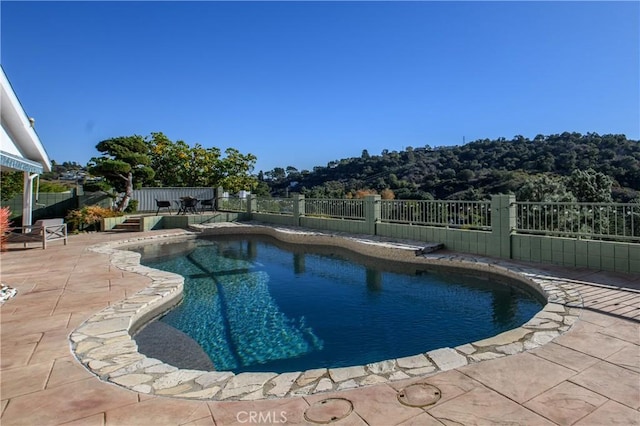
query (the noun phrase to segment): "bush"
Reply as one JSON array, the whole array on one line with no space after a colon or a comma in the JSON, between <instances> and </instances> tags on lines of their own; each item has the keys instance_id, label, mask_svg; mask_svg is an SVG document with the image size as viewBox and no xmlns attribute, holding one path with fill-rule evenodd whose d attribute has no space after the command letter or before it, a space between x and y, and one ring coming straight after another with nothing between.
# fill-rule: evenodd
<instances>
[{"instance_id":1,"label":"bush","mask_svg":"<svg viewBox=\"0 0 640 426\"><path fill-rule=\"evenodd\" d=\"M70 225L71 230L76 230L80 231L89 230L99 230L100 221L104 218L111 217L116 217L124 215L120 212L115 211L95 205L93 206L87 206L77 210L71 210L65 218Z\"/></svg>"},{"instance_id":2,"label":"bush","mask_svg":"<svg viewBox=\"0 0 640 426\"><path fill-rule=\"evenodd\" d=\"M0 186L0 197L2 201L6 201L10 200L17 194L23 191L23 172L17 171L19 172L0 172L0 180L2 183Z\"/></svg>"},{"instance_id":3,"label":"bush","mask_svg":"<svg viewBox=\"0 0 640 426\"><path fill-rule=\"evenodd\" d=\"M138 205L139 204L138 200L131 199L127 207L124 211L126 213L133 213L137 211Z\"/></svg>"},{"instance_id":4,"label":"bush","mask_svg":"<svg viewBox=\"0 0 640 426\"><path fill-rule=\"evenodd\" d=\"M2 207L0 210L0 251L4 252L6 249L6 235L8 231L10 223L9 219L11 214L9 207Z\"/></svg>"},{"instance_id":5,"label":"bush","mask_svg":"<svg viewBox=\"0 0 640 426\"><path fill-rule=\"evenodd\" d=\"M72 182L56 182L44 180L41 180L39 184L39 192L44 193L61 193L69 191L76 187L76 184Z\"/></svg>"},{"instance_id":6,"label":"bush","mask_svg":"<svg viewBox=\"0 0 640 426\"><path fill-rule=\"evenodd\" d=\"M380 194L381 195L381 199L386 200L391 200L395 199L395 194L392 189L387 188L385 189L383 189Z\"/></svg>"},{"instance_id":7,"label":"bush","mask_svg":"<svg viewBox=\"0 0 640 426\"><path fill-rule=\"evenodd\" d=\"M111 193L112 191L112 187L105 181L94 181L90 182L86 182L83 184L83 188L85 192L102 192Z\"/></svg>"}]
</instances>

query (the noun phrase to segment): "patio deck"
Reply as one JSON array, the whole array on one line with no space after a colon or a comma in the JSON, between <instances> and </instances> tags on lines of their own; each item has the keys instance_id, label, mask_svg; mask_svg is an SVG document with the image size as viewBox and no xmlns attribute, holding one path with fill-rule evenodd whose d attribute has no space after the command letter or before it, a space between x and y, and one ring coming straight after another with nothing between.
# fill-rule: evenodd
<instances>
[{"instance_id":1,"label":"patio deck","mask_svg":"<svg viewBox=\"0 0 640 426\"><path fill-rule=\"evenodd\" d=\"M519 354L473 364L436 374L346 391L283 399L223 402L195 401L141 394L101 381L79 364L70 351L68 336L80 324L96 312L146 287L151 279L115 268L107 256L86 250L88 246L126 238L123 234L105 232L70 236L68 246L53 244L46 250L38 248L23 250L10 244L11 251L1 254L2 282L18 289L18 295L0 307L1 332L0 389L1 425L219 425L242 424L313 424L310 419L330 421L335 416L337 425L425 425L458 424L589 425L640 424L640 277L574 268L529 265L573 282L582 295L584 306L580 320L567 332L544 346ZM432 384L442 392L438 403L423 408L404 405L398 400L398 391L416 382ZM164 230L134 234L139 235L167 234L173 231ZM334 404L319 405L319 401L335 396Z\"/></svg>"}]
</instances>

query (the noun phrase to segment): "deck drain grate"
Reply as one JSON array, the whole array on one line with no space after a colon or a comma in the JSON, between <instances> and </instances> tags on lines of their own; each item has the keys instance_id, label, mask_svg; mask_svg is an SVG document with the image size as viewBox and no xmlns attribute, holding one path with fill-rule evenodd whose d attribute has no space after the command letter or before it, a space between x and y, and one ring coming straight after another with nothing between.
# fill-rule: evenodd
<instances>
[{"instance_id":1,"label":"deck drain grate","mask_svg":"<svg viewBox=\"0 0 640 426\"><path fill-rule=\"evenodd\" d=\"M305 411L304 416L307 421L319 424L329 424L340 420L348 416L353 410L353 404L349 400L342 398L328 398L317 402L312 405Z\"/></svg>"},{"instance_id":2,"label":"deck drain grate","mask_svg":"<svg viewBox=\"0 0 640 426\"><path fill-rule=\"evenodd\" d=\"M398 392L397 397L400 403L412 407L422 407L435 404L441 397L441 391L435 386L425 383L416 383L406 387Z\"/></svg>"}]
</instances>

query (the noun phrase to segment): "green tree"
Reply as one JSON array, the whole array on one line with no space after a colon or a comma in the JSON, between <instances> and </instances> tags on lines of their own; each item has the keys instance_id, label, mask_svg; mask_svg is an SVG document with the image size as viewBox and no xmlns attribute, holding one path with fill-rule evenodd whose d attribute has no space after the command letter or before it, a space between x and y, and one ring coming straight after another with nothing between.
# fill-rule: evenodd
<instances>
[{"instance_id":1,"label":"green tree","mask_svg":"<svg viewBox=\"0 0 640 426\"><path fill-rule=\"evenodd\" d=\"M23 188L24 182L23 172L19 171L13 172L4 172L0 173L0 184L1 200L6 201L11 199L17 194L23 192Z\"/></svg>"},{"instance_id":2,"label":"green tree","mask_svg":"<svg viewBox=\"0 0 640 426\"><path fill-rule=\"evenodd\" d=\"M237 149L231 148L225 149L225 156L221 163L221 178L219 184L233 193L243 190L249 190L251 191L257 187L258 182L256 177L252 175L257 157L252 154L242 154Z\"/></svg>"},{"instance_id":3,"label":"green tree","mask_svg":"<svg viewBox=\"0 0 640 426\"><path fill-rule=\"evenodd\" d=\"M516 193L516 199L519 201L542 202L570 202L575 201L575 196L567 189L562 178L545 175L536 175L527 180Z\"/></svg>"},{"instance_id":4,"label":"green tree","mask_svg":"<svg viewBox=\"0 0 640 426\"><path fill-rule=\"evenodd\" d=\"M221 157L221 149L214 147L206 148L199 144L191 147L183 141L172 142L161 132L152 133L148 141L152 168L156 171L155 179L156 185L180 187L188 186L193 187L207 187L221 186L233 192L241 190L251 190L257 186L258 179L251 175L257 158L252 154L242 154L237 149L229 148L225 151L225 156Z\"/></svg>"},{"instance_id":5,"label":"green tree","mask_svg":"<svg viewBox=\"0 0 640 426\"><path fill-rule=\"evenodd\" d=\"M286 177L286 172L284 168L280 167L277 167L267 172L266 175L270 180L278 182L284 180Z\"/></svg>"},{"instance_id":6,"label":"green tree","mask_svg":"<svg viewBox=\"0 0 640 426\"><path fill-rule=\"evenodd\" d=\"M287 166L286 169L287 177L294 179L299 175L299 171L295 167L291 166Z\"/></svg>"},{"instance_id":7,"label":"green tree","mask_svg":"<svg viewBox=\"0 0 640 426\"><path fill-rule=\"evenodd\" d=\"M127 208L133 194L134 182L136 187L141 187L143 183L152 180L155 171L150 167L149 146L146 140L142 136L134 135L133 136L119 137L103 140L96 145L96 149L102 153L102 157L93 157L88 164L90 173L97 176L102 176L119 192L124 194L117 204L116 210L122 212Z\"/></svg>"},{"instance_id":8,"label":"green tree","mask_svg":"<svg viewBox=\"0 0 640 426\"><path fill-rule=\"evenodd\" d=\"M580 202L585 202L608 203L613 201L611 193L613 181L610 177L600 172L597 172L591 168L586 170L574 170L567 180L567 186Z\"/></svg>"},{"instance_id":9,"label":"green tree","mask_svg":"<svg viewBox=\"0 0 640 426\"><path fill-rule=\"evenodd\" d=\"M220 159L220 150L214 147L210 148L205 148L199 144L197 144L188 151L188 158L182 165L183 180L187 186L193 187L210 186L215 186L221 184L225 174L225 168Z\"/></svg>"},{"instance_id":10,"label":"green tree","mask_svg":"<svg viewBox=\"0 0 640 426\"><path fill-rule=\"evenodd\" d=\"M150 137L147 141L149 145L150 155L150 165L155 172L154 179L157 186L180 187L185 186L185 178L183 165L188 162L190 155L190 148L184 141L173 142L161 132L152 132Z\"/></svg>"},{"instance_id":11,"label":"green tree","mask_svg":"<svg viewBox=\"0 0 640 426\"><path fill-rule=\"evenodd\" d=\"M271 196L270 192L270 188L268 184L266 182L262 181L258 181L257 185L256 186L253 191L253 194L259 197L263 198L267 198Z\"/></svg>"},{"instance_id":12,"label":"green tree","mask_svg":"<svg viewBox=\"0 0 640 426\"><path fill-rule=\"evenodd\" d=\"M475 175L473 171L469 169L461 169L457 174L457 179L463 182L467 182L473 179Z\"/></svg>"},{"instance_id":13,"label":"green tree","mask_svg":"<svg viewBox=\"0 0 640 426\"><path fill-rule=\"evenodd\" d=\"M223 168L221 162L219 149L214 147L210 148L205 148L198 143L192 148L185 142L181 140L174 142L169 139L161 132L154 132L149 139L151 166L155 172L155 184L159 186L184 187L216 186L224 176Z\"/></svg>"}]
</instances>

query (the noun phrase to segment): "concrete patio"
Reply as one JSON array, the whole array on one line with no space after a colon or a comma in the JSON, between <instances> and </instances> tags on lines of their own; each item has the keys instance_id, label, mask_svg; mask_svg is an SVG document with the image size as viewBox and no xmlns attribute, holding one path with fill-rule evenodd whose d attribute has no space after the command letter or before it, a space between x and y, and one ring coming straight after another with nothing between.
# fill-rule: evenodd
<instances>
[{"instance_id":1,"label":"concrete patio","mask_svg":"<svg viewBox=\"0 0 640 426\"><path fill-rule=\"evenodd\" d=\"M640 277L636 276L532 264L528 265L572 282L582 295L584 306L580 319L569 331L544 346L522 353L460 367L446 372L345 391L281 399L221 402L184 400L137 393L100 380L80 364L71 353L68 336L78 326L96 312L145 288L150 282L149 278L114 268L107 256L87 250L87 246L126 238L130 235L106 232L70 236L68 246L53 243L45 250L38 248L22 250L20 245L1 255L2 281L18 290L18 295L0 307L1 328L0 381L1 425L215 425L248 424L425 425L521 424L526 425L640 425ZM421 407L401 402L400 396L418 390L414 397L423 397L414 383L428 384L438 389L440 398L433 404ZM166 230L135 235L167 234Z\"/></svg>"}]
</instances>

